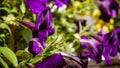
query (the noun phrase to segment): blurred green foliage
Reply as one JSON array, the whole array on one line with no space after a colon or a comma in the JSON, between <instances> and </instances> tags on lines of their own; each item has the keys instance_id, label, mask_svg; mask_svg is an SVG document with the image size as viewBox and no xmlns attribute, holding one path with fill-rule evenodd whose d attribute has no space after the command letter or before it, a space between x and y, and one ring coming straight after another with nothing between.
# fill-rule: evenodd
<instances>
[{"instance_id":1,"label":"blurred green foliage","mask_svg":"<svg viewBox=\"0 0 120 68\"><path fill-rule=\"evenodd\" d=\"M22 56L25 58L23 54L25 54L27 52L24 49L27 48L30 38L31 40L32 34L31 30L24 26L18 23L17 21L22 19L30 21L33 21L33 16L34 16L28 8L27 9L23 1L24 0L0 0L0 67L5 68L10 68L17 67L18 65L17 63L22 61L26 59L20 60L21 58L19 59L20 56L17 51L22 50L24 51L22 55L21 53L21 57ZM15 56L16 51L17 53ZM27 54L30 54L28 53L28 51ZM25 55L27 56L29 55L27 55Z\"/></svg>"}]
</instances>

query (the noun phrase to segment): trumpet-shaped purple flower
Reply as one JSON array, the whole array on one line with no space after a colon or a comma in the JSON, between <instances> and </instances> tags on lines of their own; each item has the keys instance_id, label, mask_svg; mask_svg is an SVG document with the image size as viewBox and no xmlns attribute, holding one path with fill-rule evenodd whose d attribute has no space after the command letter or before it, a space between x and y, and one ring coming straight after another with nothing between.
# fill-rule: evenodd
<instances>
[{"instance_id":1,"label":"trumpet-shaped purple flower","mask_svg":"<svg viewBox=\"0 0 120 68\"><path fill-rule=\"evenodd\" d=\"M60 53L56 53L58 54L55 54L46 58L41 62L39 62L35 64L35 68L61 68L67 65L67 64Z\"/></svg>"},{"instance_id":2,"label":"trumpet-shaped purple flower","mask_svg":"<svg viewBox=\"0 0 120 68\"><path fill-rule=\"evenodd\" d=\"M38 37L42 46L45 46L44 43L47 39L47 37L55 32L55 31L52 27L52 15L49 10L49 8L45 10L40 14L38 14L35 26L35 31L33 33L33 37Z\"/></svg>"},{"instance_id":3,"label":"trumpet-shaped purple flower","mask_svg":"<svg viewBox=\"0 0 120 68\"><path fill-rule=\"evenodd\" d=\"M106 61L108 64L112 64L111 59L110 61L110 56L116 56L117 54L117 49L120 44L120 28L118 27L117 27L114 29L109 33L104 35L103 44L105 48L103 54L104 58L105 56Z\"/></svg>"},{"instance_id":4,"label":"trumpet-shaped purple flower","mask_svg":"<svg viewBox=\"0 0 120 68\"><path fill-rule=\"evenodd\" d=\"M100 63L101 62L101 58L103 51L103 46L99 38L101 38L99 36L93 37L92 37L88 39L88 37L84 36L80 37L83 38L79 41L81 42L81 46L87 49L87 52L83 52L82 54L84 55L85 54L86 55L95 61L97 62L95 63Z\"/></svg>"},{"instance_id":5,"label":"trumpet-shaped purple flower","mask_svg":"<svg viewBox=\"0 0 120 68\"><path fill-rule=\"evenodd\" d=\"M68 3L68 0L55 0L54 3L56 5L59 7L60 7Z\"/></svg>"},{"instance_id":6,"label":"trumpet-shaped purple flower","mask_svg":"<svg viewBox=\"0 0 120 68\"><path fill-rule=\"evenodd\" d=\"M46 3L50 0L24 0L24 1L28 7L29 7L32 12L33 13L37 14L46 9Z\"/></svg>"},{"instance_id":7,"label":"trumpet-shaped purple flower","mask_svg":"<svg viewBox=\"0 0 120 68\"><path fill-rule=\"evenodd\" d=\"M99 8L101 12L100 20L101 19L103 19L105 22L109 22L110 18L115 17L118 15L119 5L116 1L117 0L101 0L97 2L99 4Z\"/></svg>"},{"instance_id":8,"label":"trumpet-shaped purple flower","mask_svg":"<svg viewBox=\"0 0 120 68\"><path fill-rule=\"evenodd\" d=\"M42 46L43 48L47 47L45 45L45 41L46 41L48 36L53 34L55 31L52 27L52 13L51 15L50 11L48 7L39 13L37 15L36 23L35 24L27 22L20 20L19 22L24 25L30 28L31 30L32 28L33 38L37 38L38 39L37 42L39 42ZM30 41L29 45L29 49L28 49L31 53L35 55L36 54L40 54L41 52L41 51L40 47L38 47L36 42L32 41ZM37 51L34 50L38 49L37 50ZM34 52L36 53L33 53Z\"/></svg>"}]
</instances>

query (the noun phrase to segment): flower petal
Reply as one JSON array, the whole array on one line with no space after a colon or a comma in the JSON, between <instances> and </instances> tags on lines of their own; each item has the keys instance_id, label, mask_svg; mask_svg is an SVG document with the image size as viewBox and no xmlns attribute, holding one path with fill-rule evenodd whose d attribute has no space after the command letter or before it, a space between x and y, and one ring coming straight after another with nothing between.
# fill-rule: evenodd
<instances>
[{"instance_id":1,"label":"flower petal","mask_svg":"<svg viewBox=\"0 0 120 68\"><path fill-rule=\"evenodd\" d=\"M47 6L47 9L46 9L39 14L37 16L36 22L35 26L37 30L44 29L48 29L51 25L52 27L52 14L50 12L49 8Z\"/></svg>"},{"instance_id":2,"label":"flower petal","mask_svg":"<svg viewBox=\"0 0 120 68\"><path fill-rule=\"evenodd\" d=\"M67 64L60 53L56 53L58 54L55 54L51 56L49 56L46 58L41 62L39 62L35 64L35 68L61 68L65 66Z\"/></svg>"},{"instance_id":3,"label":"flower petal","mask_svg":"<svg viewBox=\"0 0 120 68\"><path fill-rule=\"evenodd\" d=\"M43 2L46 3L48 1L44 0L45 1L41 0L24 0L27 6L31 9L32 13L38 14L39 13L45 9L46 9L46 8L45 4L41 3ZM42 1L42 2L41 2L41 1Z\"/></svg>"},{"instance_id":4,"label":"flower petal","mask_svg":"<svg viewBox=\"0 0 120 68\"><path fill-rule=\"evenodd\" d=\"M55 0L54 3L56 5L59 7L60 7L68 3L68 0Z\"/></svg>"},{"instance_id":5,"label":"flower petal","mask_svg":"<svg viewBox=\"0 0 120 68\"><path fill-rule=\"evenodd\" d=\"M109 53L111 49L110 47L105 47L103 54L103 56L104 56L106 61L108 65L111 65L112 63L110 59L110 57Z\"/></svg>"},{"instance_id":6,"label":"flower petal","mask_svg":"<svg viewBox=\"0 0 120 68\"><path fill-rule=\"evenodd\" d=\"M117 56L117 54L118 52L116 47L113 47L110 52L110 56Z\"/></svg>"},{"instance_id":7,"label":"flower petal","mask_svg":"<svg viewBox=\"0 0 120 68\"><path fill-rule=\"evenodd\" d=\"M118 15L119 5L116 1L117 0L102 0L97 2L99 6L99 8L101 12L100 20L101 19L103 19L105 22L109 22L110 18L115 17Z\"/></svg>"},{"instance_id":8,"label":"flower petal","mask_svg":"<svg viewBox=\"0 0 120 68\"><path fill-rule=\"evenodd\" d=\"M40 46L40 43L39 43L37 38L32 38L32 39L29 43L28 51L34 55L40 54L42 52L42 48L38 46Z\"/></svg>"},{"instance_id":9,"label":"flower petal","mask_svg":"<svg viewBox=\"0 0 120 68\"><path fill-rule=\"evenodd\" d=\"M102 46L101 41L98 40L92 37L93 38L87 39L85 39L89 41L85 43L83 43L81 41L81 46L82 46L87 49L88 54L87 52L88 55L89 53L89 57L95 61L97 62L95 63L100 63L101 62L101 58L103 51L103 44Z\"/></svg>"}]
</instances>

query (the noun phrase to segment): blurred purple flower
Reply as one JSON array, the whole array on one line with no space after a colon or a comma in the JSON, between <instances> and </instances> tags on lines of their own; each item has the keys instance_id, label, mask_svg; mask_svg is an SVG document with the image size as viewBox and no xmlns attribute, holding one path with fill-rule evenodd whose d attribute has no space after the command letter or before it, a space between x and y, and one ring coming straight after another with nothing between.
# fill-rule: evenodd
<instances>
[{"instance_id":1,"label":"blurred purple flower","mask_svg":"<svg viewBox=\"0 0 120 68\"><path fill-rule=\"evenodd\" d=\"M60 53L56 53L58 54L55 54L51 56L49 56L46 58L41 62L39 62L35 64L35 68L61 68L67 65L67 64L63 58L63 57Z\"/></svg>"},{"instance_id":2,"label":"blurred purple flower","mask_svg":"<svg viewBox=\"0 0 120 68\"><path fill-rule=\"evenodd\" d=\"M101 0L97 2L99 6L99 8L101 12L100 20L101 19L102 19L106 22L109 22L110 18L115 17L118 15L119 5L116 1L117 0Z\"/></svg>"},{"instance_id":3,"label":"blurred purple flower","mask_svg":"<svg viewBox=\"0 0 120 68\"><path fill-rule=\"evenodd\" d=\"M102 27L101 29L98 33L99 36L103 37L106 33L104 29Z\"/></svg>"},{"instance_id":4,"label":"blurred purple flower","mask_svg":"<svg viewBox=\"0 0 120 68\"><path fill-rule=\"evenodd\" d=\"M60 7L68 3L68 0L55 0L54 3L56 5L59 7Z\"/></svg>"},{"instance_id":5,"label":"blurred purple flower","mask_svg":"<svg viewBox=\"0 0 120 68\"><path fill-rule=\"evenodd\" d=\"M49 29L50 26L52 26L52 15L49 9L50 9L48 6L47 8L37 15L37 17L35 27L37 30L45 29Z\"/></svg>"},{"instance_id":6,"label":"blurred purple flower","mask_svg":"<svg viewBox=\"0 0 120 68\"><path fill-rule=\"evenodd\" d=\"M37 38L37 42L41 44L40 45L44 48L47 47L45 45L45 41L46 41L48 36L53 34L55 31L53 27L52 29L52 14L50 12L49 7L46 7L46 8L38 13L37 12L37 16L36 23L35 24L27 22L26 22L22 20L19 21L20 23L26 26L32 30L33 38L31 39ZM36 54L40 54L41 53L41 49L38 45L37 43L32 40L33 41L30 41L29 45L29 49L28 49L31 53L35 55ZM43 0L39 0L41 1Z\"/></svg>"},{"instance_id":7,"label":"blurred purple flower","mask_svg":"<svg viewBox=\"0 0 120 68\"><path fill-rule=\"evenodd\" d=\"M94 60L95 61L97 62L95 63L100 63L101 62L101 58L103 51L103 46L101 42L102 40L98 38L102 38L98 36L94 37L94 36L90 38L86 37L87 36L82 36L80 42L81 42L81 46L87 49L87 51L86 52L82 52L82 54L87 56Z\"/></svg>"},{"instance_id":8,"label":"blurred purple flower","mask_svg":"<svg viewBox=\"0 0 120 68\"><path fill-rule=\"evenodd\" d=\"M120 44L120 27L117 27L114 29L109 33L104 35L103 42L103 44L105 48L103 54L104 58L105 56L106 61L110 66L112 63L110 59L110 56L117 56L117 52L118 54L117 49Z\"/></svg>"},{"instance_id":9,"label":"blurred purple flower","mask_svg":"<svg viewBox=\"0 0 120 68\"><path fill-rule=\"evenodd\" d=\"M88 68L88 56L84 53L83 55L82 52L79 56L79 57L81 61L85 66L84 68Z\"/></svg>"},{"instance_id":10,"label":"blurred purple flower","mask_svg":"<svg viewBox=\"0 0 120 68\"><path fill-rule=\"evenodd\" d=\"M44 42L46 41L48 36L53 34L55 31L52 27L52 15L49 10L49 8L45 9L47 10L42 11L42 13L38 14L35 25L35 29L33 31L33 37L38 37L39 39L40 44L41 42L41 45L45 47L45 46Z\"/></svg>"},{"instance_id":11,"label":"blurred purple flower","mask_svg":"<svg viewBox=\"0 0 120 68\"><path fill-rule=\"evenodd\" d=\"M29 43L28 51L31 53L35 56L35 55L40 54L42 52L42 49L43 47L41 46L41 44L39 43L37 38L32 38L31 41ZM40 46L41 46L41 47ZM41 47L42 47L42 48Z\"/></svg>"},{"instance_id":12,"label":"blurred purple flower","mask_svg":"<svg viewBox=\"0 0 120 68\"><path fill-rule=\"evenodd\" d=\"M24 0L25 4L29 7L32 12L33 13L37 14L46 9L46 3L50 0Z\"/></svg>"},{"instance_id":13,"label":"blurred purple flower","mask_svg":"<svg viewBox=\"0 0 120 68\"><path fill-rule=\"evenodd\" d=\"M84 55L80 54L71 54L63 52L60 52L64 58L65 58L67 63L68 63L66 67L64 68L87 68L88 62L88 57ZM72 63L72 64L71 65L71 63Z\"/></svg>"}]
</instances>

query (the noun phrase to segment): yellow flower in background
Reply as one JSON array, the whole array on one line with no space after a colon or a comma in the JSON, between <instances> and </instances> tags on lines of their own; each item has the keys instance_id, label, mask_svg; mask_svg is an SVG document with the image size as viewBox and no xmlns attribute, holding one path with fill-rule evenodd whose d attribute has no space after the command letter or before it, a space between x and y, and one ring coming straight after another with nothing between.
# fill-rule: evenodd
<instances>
[{"instance_id":1,"label":"yellow flower in background","mask_svg":"<svg viewBox=\"0 0 120 68\"><path fill-rule=\"evenodd\" d=\"M76 1L73 3L73 7L72 5L71 7L67 9L68 14L69 13L80 10L83 6L81 2L80 1Z\"/></svg>"},{"instance_id":2,"label":"yellow flower in background","mask_svg":"<svg viewBox=\"0 0 120 68\"><path fill-rule=\"evenodd\" d=\"M114 19L110 19L110 23L113 24L114 24Z\"/></svg>"},{"instance_id":3,"label":"yellow flower in background","mask_svg":"<svg viewBox=\"0 0 120 68\"><path fill-rule=\"evenodd\" d=\"M90 15L91 11L89 10L85 11L86 16L87 15Z\"/></svg>"},{"instance_id":4,"label":"yellow flower in background","mask_svg":"<svg viewBox=\"0 0 120 68\"><path fill-rule=\"evenodd\" d=\"M114 19L110 19L110 21L108 22L104 22L104 21L100 19L100 20L97 21L95 25L95 30L99 32L102 28L104 29L106 33L110 32L114 27Z\"/></svg>"},{"instance_id":5,"label":"yellow flower in background","mask_svg":"<svg viewBox=\"0 0 120 68\"><path fill-rule=\"evenodd\" d=\"M68 14L69 13L73 11L73 7L71 7L67 9Z\"/></svg>"},{"instance_id":6,"label":"yellow flower in background","mask_svg":"<svg viewBox=\"0 0 120 68\"><path fill-rule=\"evenodd\" d=\"M87 6L85 4L88 4L89 4L89 3L85 1L84 3L86 3L84 4L83 3L83 2L78 1L74 1L73 6L71 6L71 7L67 9L68 14L69 13L73 12L74 13L78 13L78 15L82 16L87 15L91 15L91 11L92 11L90 6Z\"/></svg>"},{"instance_id":7,"label":"yellow flower in background","mask_svg":"<svg viewBox=\"0 0 120 68\"><path fill-rule=\"evenodd\" d=\"M92 17L98 17L102 14L101 13L99 9L95 9L92 13Z\"/></svg>"},{"instance_id":8,"label":"yellow flower in background","mask_svg":"<svg viewBox=\"0 0 120 68\"><path fill-rule=\"evenodd\" d=\"M76 8L74 9L78 8L82 8L83 7L81 2L79 1L75 1L73 5L73 8Z\"/></svg>"}]
</instances>

